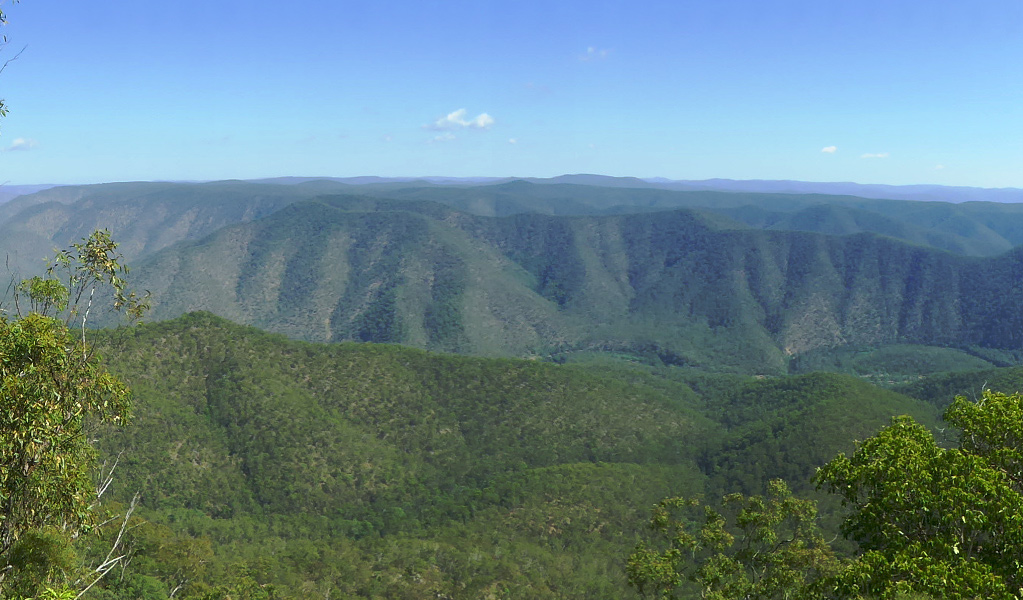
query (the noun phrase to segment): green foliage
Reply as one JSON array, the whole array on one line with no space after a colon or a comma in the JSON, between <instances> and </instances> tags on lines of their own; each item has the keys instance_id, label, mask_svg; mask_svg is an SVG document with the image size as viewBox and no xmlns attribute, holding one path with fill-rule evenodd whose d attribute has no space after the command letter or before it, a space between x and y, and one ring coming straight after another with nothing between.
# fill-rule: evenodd
<instances>
[{"instance_id":1,"label":"green foliage","mask_svg":"<svg viewBox=\"0 0 1023 600\"><path fill-rule=\"evenodd\" d=\"M839 563L816 530L817 512L813 502L792 499L783 483L772 484L771 495L780 495L780 502L734 495L726 497L725 505L738 502L742 509L733 522L717 510L683 498L665 500L655 508L651 527L668 538L653 550L641 544L629 560L629 579L642 593L667 598L688 594L709 598L945 598L963 600L974 598L1011 599L1023 592L1019 547L1023 547L1023 396L986 391L978 402L958 398L945 413L947 423L960 431L958 448L942 448L926 428L907 416L893 418L890 425L860 444L851 456L840 454L817 471L816 484L838 495L849 510L841 531L858 544L855 558ZM788 535L775 531L785 512L773 507L786 507L812 528L816 553L787 555L787 548L800 549L801 545L778 542L801 539L796 526Z\"/></svg>"},{"instance_id":2,"label":"green foliage","mask_svg":"<svg viewBox=\"0 0 1023 600\"><path fill-rule=\"evenodd\" d=\"M117 251L118 245L111 238L110 232L106 230L97 230L79 243L72 244L70 248L60 251L55 258L54 263L46 272L50 276L62 277L67 291L54 297L47 296L53 286L42 286L42 301L58 302L59 310L69 309L67 322L80 318L84 324L92 307L93 297L98 286L107 286L112 292L110 309L116 312L122 312L131 320L137 320L149 309L148 294L141 298L135 291L128 291L124 277L129 271L128 267L120 262L122 257ZM33 302L39 302L39 294L29 296Z\"/></svg>"},{"instance_id":3,"label":"green foliage","mask_svg":"<svg viewBox=\"0 0 1023 600\"><path fill-rule=\"evenodd\" d=\"M976 401L980 399L984 390L1011 394L1023 391L1023 367L1005 367L961 373L950 373L928 377L896 387L896 391L927 402L943 410L949 406L957 397L962 396Z\"/></svg>"},{"instance_id":4,"label":"green foliage","mask_svg":"<svg viewBox=\"0 0 1023 600\"><path fill-rule=\"evenodd\" d=\"M0 7L0 26L4 26L7 25L7 20L6 13ZM13 0L13 3L17 3L21 0ZM6 42L6 36L4 36L4 42Z\"/></svg>"},{"instance_id":5,"label":"green foliage","mask_svg":"<svg viewBox=\"0 0 1023 600\"><path fill-rule=\"evenodd\" d=\"M25 600L75 600L78 596L75 590L66 586L61 586L56 588L48 587L41 590L35 598L28 598Z\"/></svg>"},{"instance_id":6,"label":"green foliage","mask_svg":"<svg viewBox=\"0 0 1023 600\"><path fill-rule=\"evenodd\" d=\"M106 232L97 232L70 250L59 253L48 278L34 278L16 286L15 307L20 311L23 298L27 300L29 312L16 318L0 314L0 563L0 591L8 588L23 596L68 576L67 542L95 524L92 508L97 493L90 472L96 455L88 437L88 425L95 423L121 424L127 416L129 403L128 387L103 366L84 338L72 332L66 324L79 317L83 325L93 304L97 286L104 285L113 289L113 308L139 314L145 308L135 295L126 292L115 244ZM63 281L52 276L61 273ZM65 319L55 318L63 311Z\"/></svg>"},{"instance_id":7,"label":"green foliage","mask_svg":"<svg viewBox=\"0 0 1023 600\"><path fill-rule=\"evenodd\" d=\"M17 598L33 596L59 598L63 597L58 590L68 580L68 576L76 572L78 568L78 559L64 532L56 529L40 529L27 532L13 545L8 558L8 563L12 568L8 585L4 586L4 593L9 597Z\"/></svg>"},{"instance_id":8,"label":"green foliage","mask_svg":"<svg viewBox=\"0 0 1023 600\"><path fill-rule=\"evenodd\" d=\"M62 312L67 309L70 295L69 288L56 279L35 276L21 282L17 289L30 303L29 312L36 312L42 314L50 314L54 312Z\"/></svg>"},{"instance_id":9,"label":"green foliage","mask_svg":"<svg viewBox=\"0 0 1023 600\"><path fill-rule=\"evenodd\" d=\"M888 599L904 592L924 593L939 598L1015 598L1023 587L1019 549L1023 544L1023 495L1019 480L1023 458L1023 426L1023 396L987 392L976 404L960 398L946 412L946 420L961 431L961 447L945 449L938 446L930 432L907 417L894 419L891 425L863 443L850 458L841 454L818 472L817 483L840 495L853 509L842 530L861 545L863 553L837 581L837 589L845 595L865 594Z\"/></svg>"},{"instance_id":10,"label":"green foliage","mask_svg":"<svg viewBox=\"0 0 1023 600\"><path fill-rule=\"evenodd\" d=\"M645 535L646 507L667 496L715 494L737 480L759 492L771 476L805 477L839 450L853 449L853 436L867 436L894 414L908 411L927 423L930 407L847 376L827 375L765 379L700 373L686 368L574 365L436 354L384 344L302 344L198 312L174 321L93 334L113 371L130 384L135 395L133 428L99 434L104 456L122 455L115 494L141 489L144 500L139 512L149 523L126 534L135 553L127 573L102 584L110 598L130 598L146 576L186 600L269 584L280 597L475 598L620 598L626 596L625 557Z\"/></svg>"},{"instance_id":11,"label":"green foliage","mask_svg":"<svg viewBox=\"0 0 1023 600\"><path fill-rule=\"evenodd\" d=\"M0 99L0 118L6 117L8 113L8 108L3 99ZM0 6L0 27L6 26L8 22L6 14ZM5 33L2 37L2 43L0 43L0 49L7 45L8 39ZM13 3L17 3L21 0L13 0ZM0 66L0 73L4 69Z\"/></svg>"},{"instance_id":12,"label":"green foliage","mask_svg":"<svg viewBox=\"0 0 1023 600\"><path fill-rule=\"evenodd\" d=\"M938 412L925 404L877 387L851 376L823 373L813 373L807 375L732 383L730 388L707 397L707 412L727 429L727 434L710 440L700 464L711 479L713 490L723 494L729 491L757 492L765 480L775 477L786 479L800 493L811 491L809 481L816 469L839 453L853 450L853 440L866 438L884 425L894 414L910 414L927 425L937 425Z\"/></svg>"},{"instance_id":13,"label":"green foliage","mask_svg":"<svg viewBox=\"0 0 1023 600\"><path fill-rule=\"evenodd\" d=\"M206 314L193 314L179 320L94 335L113 370L129 382L135 395L133 427L99 434L105 456L121 456L115 494L141 489L147 526L131 530L129 545L136 549L129 571L161 581L169 591L182 583L178 573L192 573L175 598L199 598L253 578L287 597L402 597L478 598L492 592L520 598L559 593L577 597L618 598L624 591L624 555L635 543L643 520L639 509L666 495L700 491L703 478L693 460L701 420L678 384L635 384L621 376L533 361L484 359L434 354L395 346L364 344L312 345L238 326ZM104 582L104 593L120 593L121 579ZM200 557L209 552L201 569L182 557Z\"/></svg>"},{"instance_id":14,"label":"green foliage","mask_svg":"<svg viewBox=\"0 0 1023 600\"><path fill-rule=\"evenodd\" d=\"M164 497L225 516L255 500L267 508L319 510L342 501L358 503L391 495L414 471L430 489L446 490L517 469L583 461L677 462L691 459L681 446L694 431L689 413L669 396L652 388L633 388L614 378L537 362L488 360L430 354L391 346L342 345L320 346L291 342L197 313L176 323L148 325L111 336L107 352L116 368L131 383L137 397L136 432L111 432L109 440L130 445L133 462L120 467L151 484L150 503Z\"/></svg>"},{"instance_id":15,"label":"green foliage","mask_svg":"<svg viewBox=\"0 0 1023 600\"><path fill-rule=\"evenodd\" d=\"M63 316L65 326L78 321L84 329L94 303L96 291L101 290L110 292L110 311L125 313L133 321L139 319L149 308L149 294L140 297L136 292L127 290L127 284L124 278L130 271L126 265L121 264L122 257L117 250L118 244L112 240L109 230L97 230L80 242L72 244L70 248L59 251L47 269L45 277L36 276L22 281L15 287L14 304L18 314L38 314L48 316ZM27 302L27 306L22 307L22 302Z\"/></svg>"},{"instance_id":16,"label":"green foliage","mask_svg":"<svg viewBox=\"0 0 1023 600\"><path fill-rule=\"evenodd\" d=\"M123 383L104 369L81 341L75 338L59 321L33 313L18 321L0 317L0 462L0 556L7 551L23 532L52 523L74 532L90 522L89 505L93 491L89 470L93 455L84 431L85 417L119 423L128 411L128 392Z\"/></svg>"},{"instance_id":17,"label":"green foliage","mask_svg":"<svg viewBox=\"0 0 1023 600\"><path fill-rule=\"evenodd\" d=\"M767 496L728 495L722 501L724 513L709 506L701 506L699 501L680 497L663 500L654 508L650 526L659 539L653 549L641 543L629 558L627 570L630 583L642 594L667 599L690 596L719 600L743 598L752 599L789 599L814 597L813 586L836 573L840 565L817 525L817 508L814 502L795 498L781 479L770 482Z\"/></svg>"},{"instance_id":18,"label":"green foliage","mask_svg":"<svg viewBox=\"0 0 1023 600\"><path fill-rule=\"evenodd\" d=\"M840 372L859 376L879 385L889 387L918 381L923 376L956 372L973 372L994 367L992 362L959 349L899 344L880 347L846 347L816 350L794 357L790 365L790 372L795 374L816 371Z\"/></svg>"}]
</instances>

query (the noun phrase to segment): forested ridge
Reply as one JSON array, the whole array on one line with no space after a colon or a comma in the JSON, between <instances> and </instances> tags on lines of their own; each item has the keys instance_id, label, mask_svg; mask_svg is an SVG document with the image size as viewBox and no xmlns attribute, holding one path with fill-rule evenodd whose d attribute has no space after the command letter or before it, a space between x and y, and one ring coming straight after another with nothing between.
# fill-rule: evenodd
<instances>
[{"instance_id":1,"label":"forested ridge","mask_svg":"<svg viewBox=\"0 0 1023 600\"><path fill-rule=\"evenodd\" d=\"M482 185L442 185L412 181L346 183L327 180L281 182L134 183L55 187L0 204L0 245L21 277L33 275L54 246L61 247L96 228L109 228L135 270L135 283L156 293L152 318L165 319L197 309L308 341L375 341L485 356L532 356L560 361L595 352L714 370L784 374L819 368L850 370L849 356L894 345L930 346L933 361L988 366L1017 364L1023 341L1018 336L1020 255L1013 247L1023 241L1023 213L1013 204L919 202L830 195L668 190L624 180L601 186L554 181L513 181Z\"/></svg>"},{"instance_id":2,"label":"forested ridge","mask_svg":"<svg viewBox=\"0 0 1023 600\"><path fill-rule=\"evenodd\" d=\"M773 211L744 209L751 196L702 193L692 197L720 199L720 206L630 208L613 202L644 197L625 188L594 193L585 203L578 187L514 183L482 189L381 184L354 195L322 195L345 184L318 182L288 186L228 182L197 187L153 183L52 190L13 201L0 225L42 243L83 213L100 220L143 196L147 199L121 222L138 262L130 283L154 293L154 323L85 332L98 360L134 392L132 422L125 427L91 422L89 436L114 478L95 514L114 517L54 555L59 534L44 528L20 547L47 549L29 562L12 554L20 590L71 580L71 565L101 564L113 545L125 559L87 594L97 598L622 598L655 581L626 564L631 552L652 542L649 510L664 498L700 498L712 512L718 499L811 510L827 546L827 578L839 564L876 580L877 570L857 561L864 541L850 533L841 489L821 490L818 468L829 464L834 482L860 477L865 465L836 468L835 456L856 456L858 441L905 435L937 461L961 456L940 415L959 394L979 401L988 390L1020 390L1020 254L945 248L896 223L894 203L881 219L870 201L788 195ZM482 191L499 193L490 200L552 200L565 211L488 216ZM664 588L689 593L707 582L673 562L689 578ZM791 584L805 594L826 579ZM968 220L983 212L966 206L959 215ZM827 579L832 592L852 581ZM648 197L679 201L662 189ZM117 520L132 506L129 528ZM222 186L219 204L204 202ZM938 433L929 447L923 427Z\"/></svg>"},{"instance_id":3,"label":"forested ridge","mask_svg":"<svg viewBox=\"0 0 1023 600\"><path fill-rule=\"evenodd\" d=\"M96 432L104 456L120 456L115 495L124 501L140 490L144 525L132 540L138 556L122 575L106 584L109 597L129 597L144 588L156 599L180 583L179 599L246 589L274 589L277 597L340 596L369 597L627 597L624 560L644 534L648 508L662 497L681 494L719 495L727 491L759 492L769 477L788 476L802 493L814 493L805 476L822 462L880 428L891 415L909 413L925 423L936 423L937 408L847 376L819 374L773 380L697 374L680 368L645 369L607 368L433 354L392 345L339 344L322 345L297 342L198 313L170 322L104 332L95 339L112 372L122 377L135 392L133 425Z\"/></svg>"},{"instance_id":4,"label":"forested ridge","mask_svg":"<svg viewBox=\"0 0 1023 600\"><path fill-rule=\"evenodd\" d=\"M436 204L336 197L292 205L264 219L228 228L206 239L160 252L139 265L137 282L155 293L154 316L167 319L189 310L206 309L231 319L306 340L395 342L431 349L483 355L538 356L563 360L578 352L658 353L663 361L701 368L779 374L791 371L790 358L845 348L911 344L956 348L987 361L986 349L1018 354L1022 344L1017 285L1023 268L1018 251L991 258L964 257L871 234L832 236L813 233L733 229L717 217L687 210L603 217L555 217L531 214L496 218L472 216Z\"/></svg>"}]
</instances>

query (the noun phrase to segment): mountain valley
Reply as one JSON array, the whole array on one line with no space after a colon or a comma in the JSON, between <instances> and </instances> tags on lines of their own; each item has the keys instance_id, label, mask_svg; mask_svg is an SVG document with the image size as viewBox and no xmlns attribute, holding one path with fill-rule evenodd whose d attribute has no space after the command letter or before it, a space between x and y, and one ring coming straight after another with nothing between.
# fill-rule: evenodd
<instances>
[{"instance_id":1,"label":"mountain valley","mask_svg":"<svg viewBox=\"0 0 1023 600\"><path fill-rule=\"evenodd\" d=\"M822 525L842 557L858 550L838 533L847 508L810 481L819 466L874 434L896 415L910 415L948 445L940 415L955 396L1023 389L1023 210L1014 204L888 200L836 195L690 189L576 177L524 181L273 180L260 182L138 183L53 187L0 204L0 242L20 276L43 273L43 258L98 228L108 228L130 266L129 285L152 293L153 309L142 326L120 327L112 314L91 313L88 337L106 366L134 392L133 420L126 428L95 424L89 432L103 464L117 464L114 482L101 508L115 515L139 495L135 524L124 536L131 561L94 591L103 600L247 598L631 598L624 561L648 535L649 508L664 497L763 493L769 479L784 478L797 494L819 502ZM119 531L109 524L74 545L78 557L99 561Z\"/></svg>"}]
</instances>

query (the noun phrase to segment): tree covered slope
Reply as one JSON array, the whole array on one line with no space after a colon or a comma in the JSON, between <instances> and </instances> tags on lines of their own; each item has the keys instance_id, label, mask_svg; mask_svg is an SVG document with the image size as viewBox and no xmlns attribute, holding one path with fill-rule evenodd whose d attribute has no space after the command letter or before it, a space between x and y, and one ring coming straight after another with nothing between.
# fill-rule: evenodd
<instances>
[{"instance_id":1,"label":"tree covered slope","mask_svg":"<svg viewBox=\"0 0 1023 600\"><path fill-rule=\"evenodd\" d=\"M171 321L96 334L103 358L136 392L134 422L126 428L96 431L105 458L120 457L113 495L125 499L140 490L146 526L131 531L135 556L126 571L106 583L108 598L162 598L179 584L178 598L198 598L214 592L255 599L271 585L280 597L448 598L510 597L620 598L627 595L623 562L645 530L648 507L665 495L711 493L736 484L759 491L769 477L808 473L837 451L852 451L854 438L871 433L894 414L909 413L923 422L934 422L931 407L840 374L759 380L737 376L715 377L678 369L654 372L436 354L391 345L302 343L233 324L204 312Z\"/></svg>"},{"instance_id":2,"label":"tree covered slope","mask_svg":"<svg viewBox=\"0 0 1023 600\"><path fill-rule=\"evenodd\" d=\"M24 263L21 268L32 269L56 247L62 247L98 228L110 229L128 260L136 260L179 240L196 239L225 226L268 214L298 200L339 193L396 199L437 202L471 214L483 216L506 216L526 213L571 216L626 214L687 208L715 212L753 228L809 231L834 234L875 233L964 255L994 256L1023 243L1023 205L993 202L933 202L940 189L931 190L931 201L890 200L821 193L782 193L764 181L760 192L742 188L730 191L668 189L635 179L582 177L563 177L546 180L509 180L486 183L407 180L286 178L279 180L194 183L176 182L142 182L48 187L0 204L0 250Z\"/></svg>"},{"instance_id":3,"label":"tree covered slope","mask_svg":"<svg viewBox=\"0 0 1023 600\"><path fill-rule=\"evenodd\" d=\"M1023 343L1020 251L1008 250L1023 240L1023 209L1014 204L893 201L827 195L665 190L618 180L615 185L514 181L483 185L444 185L412 181L347 183L314 179L293 183L134 183L55 187L0 205L0 246L11 268L25 277L43 268L42 258L94 227L108 227L137 271L137 285L155 292L158 318L172 318L192 310L208 310L228 318L305 340L395 342L427 349L490 356L536 356L561 360L592 352L654 358L662 363L755 373L803 372L812 367L851 371L849 353L900 345L953 347L991 365L1017 363ZM354 190L361 196L322 196ZM957 360L948 352L934 364ZM887 373L870 373L881 382Z\"/></svg>"},{"instance_id":4,"label":"tree covered slope","mask_svg":"<svg viewBox=\"0 0 1023 600\"><path fill-rule=\"evenodd\" d=\"M127 260L134 262L140 258L182 240L201 238L224 226L265 216L292 202L324 193L324 189L301 186L276 186L234 182L195 184L156 182L140 182L77 186L61 186L22 196L0 205L0 252L8 258L8 266L18 269L25 275L35 274L44 266L43 261L52 255L55 247L62 248L98 229L110 230ZM345 188L340 184L333 184L330 189Z\"/></svg>"},{"instance_id":5,"label":"tree covered slope","mask_svg":"<svg viewBox=\"0 0 1023 600\"><path fill-rule=\"evenodd\" d=\"M1016 251L991 258L964 257L871 234L834 236L802 232L735 229L715 215L684 210L612 216L565 217L525 214L499 218L468 215L438 204L340 196L293 204L265 218L225 228L201 240L167 248L139 264L136 284L154 292L156 318L171 318L192 310L206 310L245 323L306 340L395 342L429 349L488 355L559 357L579 351L655 352L667 363L768 373L788 372L789 358L822 349L902 343L1015 350L1023 347L1023 254Z\"/></svg>"}]
</instances>

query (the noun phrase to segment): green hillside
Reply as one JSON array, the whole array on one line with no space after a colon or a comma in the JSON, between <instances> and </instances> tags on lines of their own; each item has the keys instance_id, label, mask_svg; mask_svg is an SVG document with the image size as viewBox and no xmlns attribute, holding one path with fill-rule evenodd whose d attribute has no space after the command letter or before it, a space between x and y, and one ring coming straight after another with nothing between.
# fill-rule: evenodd
<instances>
[{"instance_id":1,"label":"green hillside","mask_svg":"<svg viewBox=\"0 0 1023 600\"><path fill-rule=\"evenodd\" d=\"M0 206L0 253L8 257L8 267L21 271L23 275L38 273L55 248L63 248L98 229L109 229L120 244L120 251L132 262L179 241L204 237L227 225L249 221L269 214L293 202L325 193L326 189L297 186L277 186L235 182L219 182L199 184L152 182L139 182L55 187L17 198ZM348 187L333 183L331 192Z\"/></svg>"},{"instance_id":2,"label":"green hillside","mask_svg":"<svg viewBox=\"0 0 1023 600\"><path fill-rule=\"evenodd\" d=\"M898 392L930 403L939 408L946 408L958 395L974 400L980 398L984 390L1013 394L1023 392L1023 367L1003 367L956 373L943 373L920 379L894 388Z\"/></svg>"},{"instance_id":3,"label":"green hillside","mask_svg":"<svg viewBox=\"0 0 1023 600\"><path fill-rule=\"evenodd\" d=\"M205 183L141 182L53 187L0 204L0 249L27 273L57 247L63 247L98 228L110 229L129 259L136 260L178 241L198 239L222 227L270 214L296 201L329 194L354 194L406 201L426 201L444 204L473 215L497 217L528 213L565 216L594 216L685 209L714 213L754 228L807 231L831 234L874 233L963 255L995 256L1023 243L1023 209L1017 204L989 202L954 203L871 199L845 195L663 190L638 180L576 177L537 181L517 180L479 185L440 185L424 181L401 181L301 179L295 183L226 181Z\"/></svg>"},{"instance_id":4,"label":"green hillside","mask_svg":"<svg viewBox=\"0 0 1023 600\"><path fill-rule=\"evenodd\" d=\"M851 440L864 440L888 423L894 414L910 414L919 422L933 428L939 421L937 411L929 405L894 392L877 388L859 379L841 375L815 373L803 376L756 381L730 389L716 398L709 414L729 431L719 446L710 447L703 460L704 471L714 479L716 489L724 493L739 491L750 494L760 493L764 480L779 476L806 494L812 489L809 483L816 468L841 452L852 453Z\"/></svg>"},{"instance_id":5,"label":"green hillside","mask_svg":"<svg viewBox=\"0 0 1023 600\"><path fill-rule=\"evenodd\" d=\"M947 202L870 199L847 195L665 190L640 186L584 185L564 183L537 183L518 180L495 185L446 187L409 185L396 189L380 189L369 192L396 198L425 200L444 203L464 211L485 216L505 216L522 213L558 215L588 215L633 213L684 208L705 210L723 214L754 227L838 234L871 232L966 255L983 256L997 255L1023 243L1023 208L1018 203L968 202L957 204Z\"/></svg>"},{"instance_id":6,"label":"green hillside","mask_svg":"<svg viewBox=\"0 0 1023 600\"><path fill-rule=\"evenodd\" d=\"M96 432L104 457L120 456L114 495L124 500L141 490L146 525L131 532L135 557L127 570L107 584L106 598L163 598L178 584L177 598L198 598L213 592L245 598L273 586L278 597L453 598L619 598L625 596L623 561L644 530L649 506L664 495L700 493L737 482L756 490L769 476L804 476L833 451L852 449L853 437L869 434L892 414L908 412L926 422L935 418L927 406L839 374L768 380L700 375L681 369L612 369L435 354L389 345L355 344L316 345L288 340L200 313L173 321L96 334L100 349L113 371L122 375L136 392L135 419L129 428Z\"/></svg>"},{"instance_id":7,"label":"green hillside","mask_svg":"<svg viewBox=\"0 0 1023 600\"><path fill-rule=\"evenodd\" d=\"M178 321L122 331L106 354L113 370L126 373L140 401L140 426L149 402L187 401L189 405L173 407L191 421L179 432L153 431L170 439L145 442L149 449L183 444L174 451L182 460L168 463L162 455L152 464L138 463L138 477L146 477L176 504L207 509L230 504L217 499L218 490L257 503L266 510L324 509L332 502L358 503L406 481L408 469L430 473L431 483L440 488L481 481L511 469L577 462L684 462L692 458L680 450L694 430L693 418L684 398L670 399L658 391L544 363L499 361L440 355L385 345L346 345L312 346L234 326L202 313ZM193 468L191 439L211 464L228 465L227 455L247 454L291 461L284 469L263 472L261 462L235 464L232 477L254 477L246 486L203 485L191 499L170 494L177 482L191 481L208 471ZM301 478L320 481L319 490L296 490L292 496L269 496L271 488L279 492ZM477 465L455 476L451 465L468 463L471 456ZM311 461L304 451L311 444L319 458ZM332 471L340 463L349 464L349 471Z\"/></svg>"},{"instance_id":8,"label":"green hillside","mask_svg":"<svg viewBox=\"0 0 1023 600\"><path fill-rule=\"evenodd\" d=\"M179 243L138 264L135 283L155 293L154 318L173 318L191 310L207 310L237 321L305 340L395 342L427 349L493 356L536 356L564 360L577 353L610 352L703 369L775 374L804 369L791 361L809 353L900 344L1016 351L1023 347L1023 287L1023 253L1014 252L988 259L963 257L870 234L832 236L803 232L733 229L719 217L685 210L599 217L562 217L528 214L497 218L468 215L438 204L342 196L297 203L266 217L225 228L197 242Z\"/></svg>"},{"instance_id":9,"label":"green hillside","mask_svg":"<svg viewBox=\"0 0 1023 600\"><path fill-rule=\"evenodd\" d=\"M237 562L254 571L272 543L287 557L301 549L333 565L325 573L307 560L284 561L265 574L293 598L306 580L347 595L366 597L428 597L434 589L401 579L415 573L456 597L473 598L492 585L519 590L518 597L533 597L553 585L578 597L613 597L622 593L622 554L634 544L647 506L665 494L698 491L703 481L694 460L699 438L715 426L696 412L697 398L681 384L669 384L677 395L558 365L434 355L393 345L304 345L198 313L176 321L106 334L101 343L112 369L124 375L136 392L136 418L131 428L102 435L105 453L122 455L117 489L126 496L141 488L149 520L169 527L176 536L195 536L213 543L224 578ZM212 566L207 584L218 581Z\"/></svg>"},{"instance_id":10,"label":"green hillside","mask_svg":"<svg viewBox=\"0 0 1023 600\"><path fill-rule=\"evenodd\" d=\"M806 373L814 371L838 372L859 376L879 385L890 387L915 381L924 376L957 372L973 372L992 368L1001 363L993 355L1004 354L996 351L978 352L977 348L962 349L906 344L897 344L878 348L866 346L847 346L808 352L794 358L790 365L791 373ZM1011 356L1005 356L1006 361L1016 362Z\"/></svg>"},{"instance_id":11,"label":"green hillside","mask_svg":"<svg viewBox=\"0 0 1023 600\"><path fill-rule=\"evenodd\" d=\"M137 286L155 293L155 318L168 319L198 309L303 340L392 342L431 350L488 356L538 357L562 362L596 354L709 370L781 375L825 369L858 374L891 384L943 369L1018 364L1023 347L1021 251L1009 249L1023 241L1023 209L1013 204L888 201L834 195L666 190L623 180L607 186L566 183L514 181L483 185L441 185L412 181L371 181L358 185L314 179L292 184L227 181L210 183L132 183L54 187L0 205L0 246L11 269L25 276L38 272L52 252L98 227L109 228L135 271ZM899 353L910 346L935 348L918 371L916 357ZM362 196L322 196L354 190ZM868 360L861 352L883 352Z\"/></svg>"}]
</instances>

